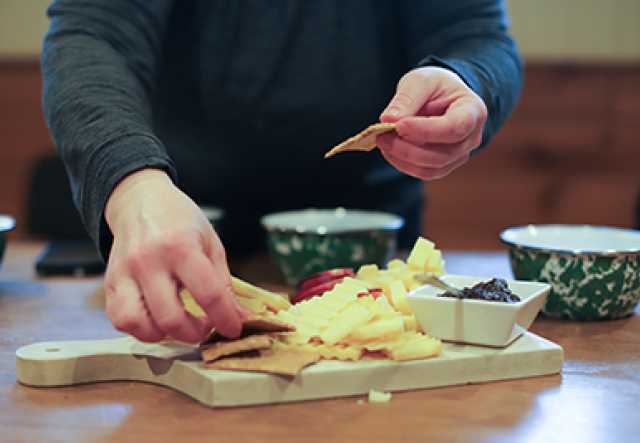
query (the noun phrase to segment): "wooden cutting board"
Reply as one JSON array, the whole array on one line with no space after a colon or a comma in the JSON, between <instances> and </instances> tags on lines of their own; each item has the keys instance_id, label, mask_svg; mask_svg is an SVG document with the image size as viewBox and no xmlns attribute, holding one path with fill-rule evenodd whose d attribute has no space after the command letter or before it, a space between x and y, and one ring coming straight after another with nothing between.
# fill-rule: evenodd
<instances>
[{"instance_id":1,"label":"wooden cutting board","mask_svg":"<svg viewBox=\"0 0 640 443\"><path fill-rule=\"evenodd\" d=\"M265 404L366 394L371 389L391 392L555 374L561 371L563 362L563 349L559 346L528 331L504 350L467 345L445 344L442 355L436 358L405 362L374 360L355 362L323 361L305 369L295 379L259 373L222 371L207 369L200 363L197 352L186 346L171 344L144 344L129 336L106 340L84 341L44 342L21 347L16 353L16 369L18 382L29 386L50 387L122 380L148 382L169 387L183 393L208 406L220 407Z\"/></svg>"}]
</instances>

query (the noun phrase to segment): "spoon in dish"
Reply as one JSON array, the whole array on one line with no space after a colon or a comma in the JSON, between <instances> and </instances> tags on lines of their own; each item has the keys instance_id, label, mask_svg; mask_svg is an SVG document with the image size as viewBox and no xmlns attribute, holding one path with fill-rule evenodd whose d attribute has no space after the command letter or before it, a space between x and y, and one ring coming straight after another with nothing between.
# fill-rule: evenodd
<instances>
[{"instance_id":1,"label":"spoon in dish","mask_svg":"<svg viewBox=\"0 0 640 443\"><path fill-rule=\"evenodd\" d=\"M424 273L416 274L414 277L415 279L424 284L428 284L433 286L444 290L452 294L458 298L464 298L462 291L449 285L433 273L426 272Z\"/></svg>"}]
</instances>

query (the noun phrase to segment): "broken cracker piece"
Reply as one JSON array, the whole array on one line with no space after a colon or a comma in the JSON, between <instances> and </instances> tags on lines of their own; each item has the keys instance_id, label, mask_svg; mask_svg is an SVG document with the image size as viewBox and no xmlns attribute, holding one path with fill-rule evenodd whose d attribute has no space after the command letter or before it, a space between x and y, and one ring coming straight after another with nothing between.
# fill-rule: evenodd
<instances>
[{"instance_id":1,"label":"broken cracker piece","mask_svg":"<svg viewBox=\"0 0 640 443\"><path fill-rule=\"evenodd\" d=\"M206 367L213 369L260 372L291 376L295 376L305 367L316 362L321 358L319 354L312 352L294 349L285 349L280 348L260 351L260 355L256 357L251 356L247 357L232 357L220 359L210 363L205 363Z\"/></svg>"},{"instance_id":2,"label":"broken cracker piece","mask_svg":"<svg viewBox=\"0 0 640 443\"><path fill-rule=\"evenodd\" d=\"M258 334L285 332L293 332L297 329L293 325L283 322L268 314L261 314L259 315L253 314L242 321L242 330L240 338ZM215 342L227 340L214 328L209 335L208 338L201 342L200 346L203 347Z\"/></svg>"},{"instance_id":3,"label":"broken cracker piece","mask_svg":"<svg viewBox=\"0 0 640 443\"><path fill-rule=\"evenodd\" d=\"M251 315L242 322L242 334L246 335L254 333L267 332L295 332L296 327L288 323L279 320L272 316L266 315Z\"/></svg>"},{"instance_id":4,"label":"broken cracker piece","mask_svg":"<svg viewBox=\"0 0 640 443\"><path fill-rule=\"evenodd\" d=\"M329 158L339 153L347 151L372 151L377 145L377 136L395 130L395 123L377 123L371 125L359 133L337 145L325 154L324 159Z\"/></svg>"},{"instance_id":5,"label":"broken cracker piece","mask_svg":"<svg viewBox=\"0 0 640 443\"><path fill-rule=\"evenodd\" d=\"M222 340L211 343L204 346L200 349L202 360L207 363L212 362L226 356L232 355L244 352L268 349L272 347L274 340L270 335L263 334L261 335L255 335L233 340Z\"/></svg>"}]
</instances>

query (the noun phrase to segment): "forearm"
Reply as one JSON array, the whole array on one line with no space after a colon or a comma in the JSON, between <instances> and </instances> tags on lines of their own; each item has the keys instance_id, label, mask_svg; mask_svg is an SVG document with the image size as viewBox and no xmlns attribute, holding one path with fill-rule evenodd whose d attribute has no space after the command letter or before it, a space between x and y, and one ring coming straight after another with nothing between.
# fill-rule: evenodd
<instances>
[{"instance_id":1,"label":"forearm","mask_svg":"<svg viewBox=\"0 0 640 443\"><path fill-rule=\"evenodd\" d=\"M152 91L163 26L157 24L168 12L170 2L157 2L154 18L141 3L60 1L50 7L51 26L43 47L42 64L44 83L44 112L54 140L69 173L75 202L90 235L102 244L103 253L108 247L102 213L110 191L123 177L132 171L148 166L161 167L174 174L173 168L162 144L152 133L149 97Z\"/></svg>"}]
</instances>

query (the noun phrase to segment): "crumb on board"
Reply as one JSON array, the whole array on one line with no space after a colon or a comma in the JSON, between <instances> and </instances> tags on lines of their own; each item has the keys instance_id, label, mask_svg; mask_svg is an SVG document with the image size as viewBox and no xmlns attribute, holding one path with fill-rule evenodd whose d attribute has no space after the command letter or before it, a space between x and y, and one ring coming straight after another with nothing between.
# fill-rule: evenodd
<instances>
[{"instance_id":1,"label":"crumb on board","mask_svg":"<svg viewBox=\"0 0 640 443\"><path fill-rule=\"evenodd\" d=\"M368 399L369 403L385 403L390 401L392 396L392 394L390 393L379 391L372 389L371 388L368 395Z\"/></svg>"}]
</instances>

